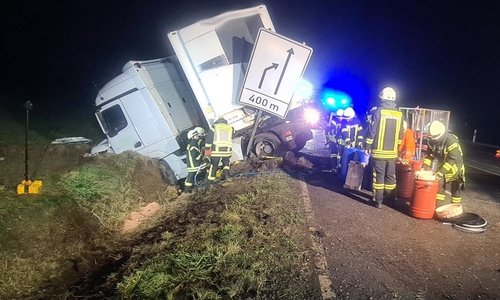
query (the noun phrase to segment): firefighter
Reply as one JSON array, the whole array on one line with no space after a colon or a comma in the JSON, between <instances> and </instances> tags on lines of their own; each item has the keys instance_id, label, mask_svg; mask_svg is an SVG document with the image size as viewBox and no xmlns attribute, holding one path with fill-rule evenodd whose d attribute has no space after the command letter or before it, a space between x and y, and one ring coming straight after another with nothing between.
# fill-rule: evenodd
<instances>
[{"instance_id":1,"label":"firefighter","mask_svg":"<svg viewBox=\"0 0 500 300\"><path fill-rule=\"evenodd\" d=\"M344 144L345 148L359 147L362 148L363 146L363 127L354 110L351 106L345 109L343 116L343 121L341 124L341 130L342 140Z\"/></svg>"},{"instance_id":2,"label":"firefighter","mask_svg":"<svg viewBox=\"0 0 500 300\"><path fill-rule=\"evenodd\" d=\"M445 126L441 121L433 121L429 127L429 140L428 145L423 163L423 170L431 170L432 162L436 157L438 160L438 168L435 174L436 178L439 182L439 189L436 198L436 200L441 202L445 200L446 184L451 182L451 201L454 203L460 203L462 199L460 190L464 190L465 178L465 168L463 158L463 153L457 136L451 133L447 133Z\"/></svg>"},{"instance_id":3,"label":"firefighter","mask_svg":"<svg viewBox=\"0 0 500 300\"><path fill-rule=\"evenodd\" d=\"M398 147L399 157L401 161L401 163L406 165L409 164L415 154L416 145L413 131L409 128L406 120L403 121L404 134L402 142Z\"/></svg>"},{"instance_id":4,"label":"firefighter","mask_svg":"<svg viewBox=\"0 0 500 300\"><path fill-rule=\"evenodd\" d=\"M398 147L403 137L403 115L396 107L396 93L394 89L390 87L385 87L379 95L381 103L373 113L372 120L368 127L365 143L365 156L371 151L371 159L373 170L373 195L374 205L378 208L382 208L382 201L393 202L395 199L395 194L396 180L395 176L396 170L396 162L398 155Z\"/></svg>"},{"instance_id":5,"label":"firefighter","mask_svg":"<svg viewBox=\"0 0 500 300\"><path fill-rule=\"evenodd\" d=\"M338 140L340 137L339 130L344 110L340 109L333 113L332 112L330 124L326 127L325 132L327 139L327 145L329 146L331 162L331 172L336 173L338 172L338 168L340 160L339 153Z\"/></svg>"},{"instance_id":6,"label":"firefighter","mask_svg":"<svg viewBox=\"0 0 500 300\"><path fill-rule=\"evenodd\" d=\"M187 168L188 174L186 180L185 178L184 191L186 193L191 193L193 189L194 182L194 178L199 166L201 165L202 159L202 153L200 145L200 136L199 132L195 129L188 131L187 135L189 142L187 149Z\"/></svg>"},{"instance_id":7,"label":"firefighter","mask_svg":"<svg viewBox=\"0 0 500 300\"><path fill-rule=\"evenodd\" d=\"M223 168L223 179L227 179L229 177L230 165L230 160L232 153L232 137L234 133L234 128L226 123L228 121L221 117L214 122L214 125L206 135L205 144L206 149L205 151L205 155L210 158L211 165L206 186L212 185L215 180L218 167L220 162L222 162Z\"/></svg>"}]
</instances>

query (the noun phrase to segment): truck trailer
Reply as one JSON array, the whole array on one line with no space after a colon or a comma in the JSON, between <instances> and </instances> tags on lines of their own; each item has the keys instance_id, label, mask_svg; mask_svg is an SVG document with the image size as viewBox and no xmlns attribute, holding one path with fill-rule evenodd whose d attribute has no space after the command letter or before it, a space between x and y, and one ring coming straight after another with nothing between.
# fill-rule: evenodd
<instances>
[{"instance_id":1,"label":"truck trailer","mask_svg":"<svg viewBox=\"0 0 500 300\"><path fill-rule=\"evenodd\" d=\"M167 35L175 55L146 61L130 61L125 64L120 74L100 89L95 101L97 120L107 138L91 150L94 154L106 152L119 154L125 151L134 151L157 160L164 181L172 185L187 175L186 156L187 132L197 126L208 129L218 117L224 117L235 130L232 161L246 158L248 148L254 154L260 156L282 156L287 150L296 151L301 150L312 135L309 125L305 122L302 100L298 94L294 95L287 115L284 119L265 113L256 121L257 110L237 103L254 44L260 28L275 31L266 5L228 12L211 18L202 20ZM257 128L252 144L248 145L253 128Z\"/></svg>"}]
</instances>

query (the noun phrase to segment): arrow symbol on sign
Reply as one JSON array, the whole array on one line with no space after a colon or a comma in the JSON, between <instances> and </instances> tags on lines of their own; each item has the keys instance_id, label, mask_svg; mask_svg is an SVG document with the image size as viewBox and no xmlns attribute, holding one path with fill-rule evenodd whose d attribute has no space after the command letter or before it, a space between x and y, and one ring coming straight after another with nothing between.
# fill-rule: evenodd
<instances>
[{"instance_id":1,"label":"arrow symbol on sign","mask_svg":"<svg viewBox=\"0 0 500 300\"><path fill-rule=\"evenodd\" d=\"M279 65L280 64L272 63L272 66L270 66L264 69L264 70L262 74L260 82L258 88L260 89L263 83L263 81L265 77L267 71L271 69L276 69Z\"/></svg>"},{"instance_id":2,"label":"arrow symbol on sign","mask_svg":"<svg viewBox=\"0 0 500 300\"><path fill-rule=\"evenodd\" d=\"M291 48L287 51L288 53L288 55L286 60L281 74L274 93L276 95L278 91L282 80L285 72L287 68L287 66L291 57L294 53L293 48Z\"/></svg>"}]
</instances>

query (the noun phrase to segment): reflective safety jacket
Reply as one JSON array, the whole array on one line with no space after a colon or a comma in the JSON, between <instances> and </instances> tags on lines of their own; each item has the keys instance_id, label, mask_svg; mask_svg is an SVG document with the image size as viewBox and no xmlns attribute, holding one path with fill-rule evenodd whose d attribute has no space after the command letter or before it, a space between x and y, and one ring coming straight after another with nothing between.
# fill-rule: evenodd
<instances>
[{"instance_id":1,"label":"reflective safety jacket","mask_svg":"<svg viewBox=\"0 0 500 300\"><path fill-rule=\"evenodd\" d=\"M198 167L201 165L202 157L202 152L200 146L200 140L191 139L187 147L187 171L190 172L196 172Z\"/></svg>"},{"instance_id":2,"label":"reflective safety jacket","mask_svg":"<svg viewBox=\"0 0 500 300\"><path fill-rule=\"evenodd\" d=\"M409 128L407 128L404 132L404 134L402 142L399 146L398 148L399 156L400 157L404 160L406 160L411 161L415 153L416 146L415 139L413 131Z\"/></svg>"},{"instance_id":3,"label":"reflective safety jacket","mask_svg":"<svg viewBox=\"0 0 500 300\"><path fill-rule=\"evenodd\" d=\"M371 122L368 126L365 143L365 150L371 150L373 158L384 159L396 159L398 155L398 147L401 143L404 134L403 127L403 116L401 111L397 110L394 102L383 101L381 105L374 111Z\"/></svg>"},{"instance_id":4,"label":"reflective safety jacket","mask_svg":"<svg viewBox=\"0 0 500 300\"><path fill-rule=\"evenodd\" d=\"M362 125L360 121L357 117L354 117L349 120L343 120L340 127L341 137L339 143L347 147L355 147L357 146L362 147L364 138L363 135L363 129Z\"/></svg>"},{"instance_id":5,"label":"reflective safety jacket","mask_svg":"<svg viewBox=\"0 0 500 300\"><path fill-rule=\"evenodd\" d=\"M234 128L228 124L219 123L214 125L207 134L205 141L205 146L207 149L211 149L211 156L216 157L231 157L232 153L232 137L234 133Z\"/></svg>"},{"instance_id":6,"label":"reflective safety jacket","mask_svg":"<svg viewBox=\"0 0 500 300\"><path fill-rule=\"evenodd\" d=\"M431 140L425 153L426 155L423 162L423 167L429 168L432 166L432 162L436 157L438 160L438 169L436 173L444 177L447 182L457 180L461 182L465 182L465 170L463 158L463 153L457 137L453 134L449 133L445 133L439 140L435 141Z\"/></svg>"}]
</instances>

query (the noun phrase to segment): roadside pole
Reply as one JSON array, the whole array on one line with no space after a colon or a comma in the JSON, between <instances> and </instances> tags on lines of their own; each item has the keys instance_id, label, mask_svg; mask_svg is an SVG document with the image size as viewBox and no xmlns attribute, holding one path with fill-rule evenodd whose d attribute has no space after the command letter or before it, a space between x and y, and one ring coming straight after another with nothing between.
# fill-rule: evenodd
<instances>
[{"instance_id":1,"label":"roadside pole","mask_svg":"<svg viewBox=\"0 0 500 300\"><path fill-rule=\"evenodd\" d=\"M256 110L258 111L257 116L255 117L253 130L252 130L250 138L248 142L247 148L246 151L246 158L249 158L255 135L256 132L262 115L262 111L260 109Z\"/></svg>"}]
</instances>

